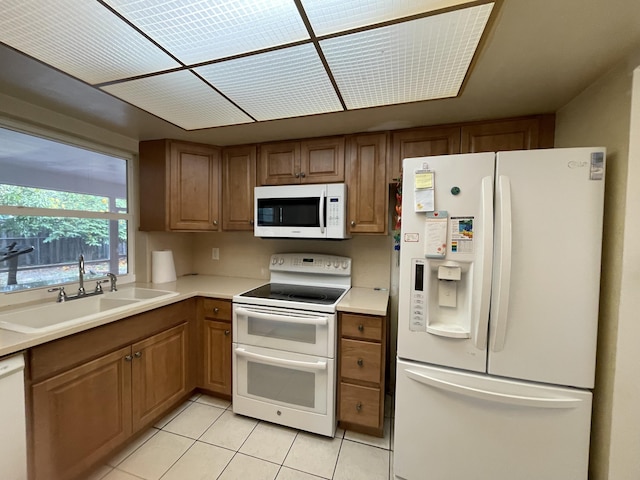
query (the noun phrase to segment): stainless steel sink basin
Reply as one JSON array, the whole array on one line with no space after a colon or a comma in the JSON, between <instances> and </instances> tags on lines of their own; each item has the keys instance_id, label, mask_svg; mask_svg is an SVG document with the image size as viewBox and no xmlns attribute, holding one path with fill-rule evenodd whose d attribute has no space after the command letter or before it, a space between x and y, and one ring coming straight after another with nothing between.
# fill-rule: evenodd
<instances>
[{"instance_id":1,"label":"stainless steel sink basin","mask_svg":"<svg viewBox=\"0 0 640 480\"><path fill-rule=\"evenodd\" d=\"M106 292L100 295L95 295L60 303L50 303L33 307L21 308L5 312L0 314L0 329L9 330L22 333L44 333L95 320L110 314L124 312L133 306L150 303L166 298L177 295L177 292L130 287L125 287L115 292Z\"/></svg>"}]
</instances>

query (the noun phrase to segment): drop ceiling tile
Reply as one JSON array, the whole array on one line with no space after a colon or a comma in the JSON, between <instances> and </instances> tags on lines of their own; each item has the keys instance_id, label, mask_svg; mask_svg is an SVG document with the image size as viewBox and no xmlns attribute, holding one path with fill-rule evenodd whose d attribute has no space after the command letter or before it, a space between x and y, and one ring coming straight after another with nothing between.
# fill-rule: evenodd
<instances>
[{"instance_id":1,"label":"drop ceiling tile","mask_svg":"<svg viewBox=\"0 0 640 480\"><path fill-rule=\"evenodd\" d=\"M180 65L98 2L85 0L1 0L0 41L41 61L91 84L96 84L173 68Z\"/></svg>"},{"instance_id":2,"label":"drop ceiling tile","mask_svg":"<svg viewBox=\"0 0 640 480\"><path fill-rule=\"evenodd\" d=\"M469 3L469 0L325 0L321 1L313 0L302 0L303 7L308 17L314 32L317 36L321 36L338 32L362 27L410 16L456 6L462 4Z\"/></svg>"},{"instance_id":3,"label":"drop ceiling tile","mask_svg":"<svg viewBox=\"0 0 640 480\"><path fill-rule=\"evenodd\" d=\"M342 110L342 106L318 55L313 44L304 44L261 54L213 64L194 70L257 120L269 120L279 118L286 118L330 112Z\"/></svg>"},{"instance_id":4,"label":"drop ceiling tile","mask_svg":"<svg viewBox=\"0 0 640 480\"><path fill-rule=\"evenodd\" d=\"M352 109L457 96L493 7L491 3L385 27L323 40L320 45L348 108Z\"/></svg>"},{"instance_id":5,"label":"drop ceiling tile","mask_svg":"<svg viewBox=\"0 0 640 480\"><path fill-rule=\"evenodd\" d=\"M299 15L293 0L242 0L226 1L204 0L105 0L111 6L185 64L190 65L272 47L310 38L306 29Z\"/></svg>"},{"instance_id":6,"label":"drop ceiling tile","mask_svg":"<svg viewBox=\"0 0 640 480\"><path fill-rule=\"evenodd\" d=\"M237 124L248 123L254 121L190 71L186 70L104 86L101 89L136 106L187 130Z\"/></svg>"}]
</instances>

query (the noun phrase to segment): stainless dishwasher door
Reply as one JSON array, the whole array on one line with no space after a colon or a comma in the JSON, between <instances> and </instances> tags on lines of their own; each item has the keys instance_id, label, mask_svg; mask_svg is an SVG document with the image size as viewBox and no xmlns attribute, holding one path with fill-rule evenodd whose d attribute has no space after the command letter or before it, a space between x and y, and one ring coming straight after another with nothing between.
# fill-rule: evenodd
<instances>
[{"instance_id":1,"label":"stainless dishwasher door","mask_svg":"<svg viewBox=\"0 0 640 480\"><path fill-rule=\"evenodd\" d=\"M26 442L24 374L24 358L22 354L18 354L0 359L0 423L2 430L0 437L0 477L7 480L27 480Z\"/></svg>"}]
</instances>

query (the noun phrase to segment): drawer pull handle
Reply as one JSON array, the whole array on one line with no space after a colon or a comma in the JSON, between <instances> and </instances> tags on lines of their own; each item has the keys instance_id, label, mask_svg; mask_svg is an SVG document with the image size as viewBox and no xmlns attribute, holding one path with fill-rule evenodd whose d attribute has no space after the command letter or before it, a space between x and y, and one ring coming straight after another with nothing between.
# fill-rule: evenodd
<instances>
[{"instance_id":1,"label":"drawer pull handle","mask_svg":"<svg viewBox=\"0 0 640 480\"><path fill-rule=\"evenodd\" d=\"M130 355L127 355L124 357L125 361L130 361L134 358Z\"/></svg>"},{"instance_id":2,"label":"drawer pull handle","mask_svg":"<svg viewBox=\"0 0 640 480\"><path fill-rule=\"evenodd\" d=\"M364 326L363 324L359 324L358 327L357 327L360 332L363 332L364 330Z\"/></svg>"},{"instance_id":3,"label":"drawer pull handle","mask_svg":"<svg viewBox=\"0 0 640 480\"><path fill-rule=\"evenodd\" d=\"M136 358L140 358L142 356L142 352L140 351L138 351L134 353L134 357Z\"/></svg>"},{"instance_id":4,"label":"drawer pull handle","mask_svg":"<svg viewBox=\"0 0 640 480\"><path fill-rule=\"evenodd\" d=\"M228 336L230 334L230 330L225 330L224 333L225 336Z\"/></svg>"},{"instance_id":5,"label":"drawer pull handle","mask_svg":"<svg viewBox=\"0 0 640 480\"><path fill-rule=\"evenodd\" d=\"M213 309L213 313L216 314L220 313L219 312L219 308L217 307L216 307Z\"/></svg>"},{"instance_id":6,"label":"drawer pull handle","mask_svg":"<svg viewBox=\"0 0 640 480\"><path fill-rule=\"evenodd\" d=\"M362 403L360 402L358 402L355 407L356 409L356 411L360 412L362 409Z\"/></svg>"},{"instance_id":7,"label":"drawer pull handle","mask_svg":"<svg viewBox=\"0 0 640 480\"><path fill-rule=\"evenodd\" d=\"M362 358L360 358L357 360L357 364L359 367L363 367L363 363L364 363Z\"/></svg>"}]
</instances>

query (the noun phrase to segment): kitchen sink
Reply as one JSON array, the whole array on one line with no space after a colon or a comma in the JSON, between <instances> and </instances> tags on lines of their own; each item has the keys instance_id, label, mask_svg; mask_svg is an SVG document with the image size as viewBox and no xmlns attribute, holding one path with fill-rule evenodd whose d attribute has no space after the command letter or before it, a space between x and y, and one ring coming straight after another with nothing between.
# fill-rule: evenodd
<instances>
[{"instance_id":1,"label":"kitchen sink","mask_svg":"<svg viewBox=\"0 0 640 480\"><path fill-rule=\"evenodd\" d=\"M123 312L132 307L153 302L177 295L177 292L132 287L130 288L125 287L115 292L108 292L98 295L89 295L85 298L70 300L63 302L15 309L0 314L0 329L10 330L21 333L45 333L99 319L107 315Z\"/></svg>"}]
</instances>

